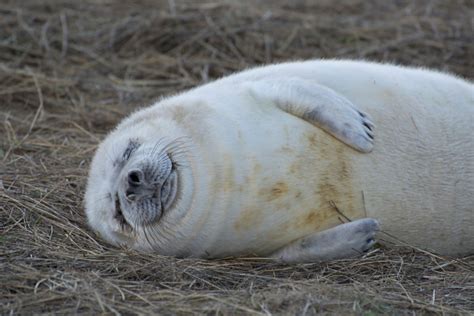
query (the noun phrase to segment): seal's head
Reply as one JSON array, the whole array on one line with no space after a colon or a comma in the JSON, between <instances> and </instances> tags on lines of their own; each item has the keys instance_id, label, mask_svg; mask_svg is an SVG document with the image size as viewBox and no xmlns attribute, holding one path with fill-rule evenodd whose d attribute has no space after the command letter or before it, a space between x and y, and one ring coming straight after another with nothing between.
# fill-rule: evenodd
<instances>
[{"instance_id":1,"label":"seal's head","mask_svg":"<svg viewBox=\"0 0 474 316\"><path fill-rule=\"evenodd\" d=\"M169 152L158 143L153 147L141 148L139 141L131 139L128 144L121 158L115 165L123 164L118 180L118 186L116 192L116 216L120 218L121 222L125 224L140 225L144 226L152 224L160 219L165 209L169 209L176 197L177 189L177 185L176 164L172 160ZM127 210L125 213L121 209L121 204Z\"/></svg>"},{"instance_id":2,"label":"seal's head","mask_svg":"<svg viewBox=\"0 0 474 316\"><path fill-rule=\"evenodd\" d=\"M125 121L113 132L109 135L99 147L92 162L85 198L85 208L90 226L104 238L113 244L144 250L160 250L178 218L184 214L188 208L185 196L186 190L192 190L192 180L186 155L187 151L186 139L182 137L176 138L176 131L171 133L162 126L158 127L145 121L140 124L129 124Z\"/></svg>"}]
</instances>

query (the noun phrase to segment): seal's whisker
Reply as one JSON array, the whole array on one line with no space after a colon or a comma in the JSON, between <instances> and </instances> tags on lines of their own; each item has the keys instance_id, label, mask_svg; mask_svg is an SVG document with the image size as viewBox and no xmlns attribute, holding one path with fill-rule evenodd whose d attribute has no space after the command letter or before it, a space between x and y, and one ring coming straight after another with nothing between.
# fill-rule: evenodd
<instances>
[{"instance_id":1,"label":"seal's whisker","mask_svg":"<svg viewBox=\"0 0 474 316\"><path fill-rule=\"evenodd\" d=\"M98 203L107 199L113 200L112 199L112 195L111 197L110 193L106 193L104 194L95 200L95 203Z\"/></svg>"},{"instance_id":2,"label":"seal's whisker","mask_svg":"<svg viewBox=\"0 0 474 316\"><path fill-rule=\"evenodd\" d=\"M182 149L187 150L192 147L192 143L190 138L186 137L183 137L175 139L166 146L165 146L164 150L168 150L175 151L178 149Z\"/></svg>"},{"instance_id":3,"label":"seal's whisker","mask_svg":"<svg viewBox=\"0 0 474 316\"><path fill-rule=\"evenodd\" d=\"M151 155L153 155L157 153L159 151L163 144L164 140L164 138L160 138L155 144L152 149L151 151Z\"/></svg>"},{"instance_id":4,"label":"seal's whisker","mask_svg":"<svg viewBox=\"0 0 474 316\"><path fill-rule=\"evenodd\" d=\"M147 228L144 226L142 227L143 235L145 239L152 249L153 250L155 250L156 241L154 240L150 240L150 238L147 232Z\"/></svg>"},{"instance_id":5,"label":"seal's whisker","mask_svg":"<svg viewBox=\"0 0 474 316\"><path fill-rule=\"evenodd\" d=\"M149 244L152 248L152 249L156 249L157 244L158 245L162 245L170 243L173 240L170 238L173 234L167 229L167 225L163 222L162 224L159 231L156 227L152 225L148 226L143 226L143 228L142 228L145 238Z\"/></svg>"},{"instance_id":6,"label":"seal's whisker","mask_svg":"<svg viewBox=\"0 0 474 316\"><path fill-rule=\"evenodd\" d=\"M158 228L154 226L148 226L147 229L149 233L150 238L154 241L154 244L161 245L170 243L172 240L172 234L167 228L167 224L166 226L163 222L158 231Z\"/></svg>"},{"instance_id":7,"label":"seal's whisker","mask_svg":"<svg viewBox=\"0 0 474 316\"><path fill-rule=\"evenodd\" d=\"M179 137L169 141L166 145L162 146L164 151L168 150L174 146L180 146L188 144L192 144L191 143L190 141L184 141L190 139L187 137Z\"/></svg>"}]
</instances>

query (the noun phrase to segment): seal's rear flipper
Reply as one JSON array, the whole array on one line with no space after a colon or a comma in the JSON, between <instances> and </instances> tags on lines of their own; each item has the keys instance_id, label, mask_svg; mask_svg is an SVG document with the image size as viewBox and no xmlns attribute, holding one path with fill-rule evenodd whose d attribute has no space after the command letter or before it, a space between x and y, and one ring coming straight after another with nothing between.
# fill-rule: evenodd
<instances>
[{"instance_id":1,"label":"seal's rear flipper","mask_svg":"<svg viewBox=\"0 0 474 316\"><path fill-rule=\"evenodd\" d=\"M246 82L252 94L256 98L272 102L284 111L301 118L324 130L343 142L361 152L367 153L371 151L373 147L374 135L374 125L368 115L358 110L356 106L342 95L324 86L309 81L296 78L288 79L271 79Z\"/></svg>"},{"instance_id":2,"label":"seal's rear flipper","mask_svg":"<svg viewBox=\"0 0 474 316\"><path fill-rule=\"evenodd\" d=\"M272 254L270 257L282 262L291 263L318 262L355 257L369 250L375 243L374 237L379 228L378 222L370 217L339 225L333 228L304 237L293 242Z\"/></svg>"}]
</instances>

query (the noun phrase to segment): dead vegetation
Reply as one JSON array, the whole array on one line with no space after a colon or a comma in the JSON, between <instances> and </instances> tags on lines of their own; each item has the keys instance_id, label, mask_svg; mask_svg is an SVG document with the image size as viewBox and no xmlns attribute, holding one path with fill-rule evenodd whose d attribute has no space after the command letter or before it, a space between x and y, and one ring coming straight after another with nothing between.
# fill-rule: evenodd
<instances>
[{"instance_id":1,"label":"dead vegetation","mask_svg":"<svg viewBox=\"0 0 474 316\"><path fill-rule=\"evenodd\" d=\"M85 1L6 1L0 4L0 314L29 314L35 313L82 314L317 314L474 314L474 257L457 260L440 257L408 247L378 248L364 259L292 266L286 266L253 259L208 261L184 260L127 252L107 246L86 228L82 200L89 162L100 139L127 113L159 97L252 65L290 59L315 58L363 58L439 68L473 79L474 75L473 2L469 0L378 1L374 0L320 1L212 1L200 3L193 1L141 1L125 2L107 0Z\"/></svg>"}]
</instances>

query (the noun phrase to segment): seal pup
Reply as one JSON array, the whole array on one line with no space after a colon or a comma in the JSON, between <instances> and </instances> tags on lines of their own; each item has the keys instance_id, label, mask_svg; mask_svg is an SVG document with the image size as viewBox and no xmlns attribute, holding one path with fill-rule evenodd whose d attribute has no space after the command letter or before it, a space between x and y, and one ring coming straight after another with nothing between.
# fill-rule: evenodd
<instances>
[{"instance_id":1,"label":"seal pup","mask_svg":"<svg viewBox=\"0 0 474 316\"><path fill-rule=\"evenodd\" d=\"M474 252L474 84L451 75L434 71L358 61L330 60L313 60L272 65L247 70L161 100L152 106L132 114L118 125L99 146L92 162L85 198L85 209L90 226L112 244L181 257L219 258L229 256L255 255L274 258L286 262L310 262L350 257L364 252L374 244L374 237L379 228L407 243L446 255L466 255ZM343 224L334 204L353 222Z\"/></svg>"}]
</instances>

